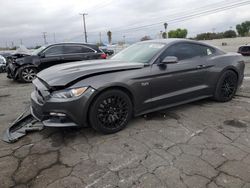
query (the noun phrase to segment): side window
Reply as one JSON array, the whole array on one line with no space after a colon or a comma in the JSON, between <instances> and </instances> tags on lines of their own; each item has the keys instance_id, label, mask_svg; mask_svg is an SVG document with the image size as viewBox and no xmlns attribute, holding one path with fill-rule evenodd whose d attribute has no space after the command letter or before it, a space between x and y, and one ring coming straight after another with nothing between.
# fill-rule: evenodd
<instances>
[{"instance_id":1,"label":"side window","mask_svg":"<svg viewBox=\"0 0 250 188\"><path fill-rule=\"evenodd\" d=\"M215 53L215 49L214 49L210 47L201 45L197 45L198 49L196 49L200 51L200 56L207 56L211 55Z\"/></svg>"},{"instance_id":2,"label":"side window","mask_svg":"<svg viewBox=\"0 0 250 188\"><path fill-rule=\"evenodd\" d=\"M82 49L82 53L89 53L94 52L94 50L90 48L86 47L83 46Z\"/></svg>"},{"instance_id":3,"label":"side window","mask_svg":"<svg viewBox=\"0 0 250 188\"><path fill-rule=\"evenodd\" d=\"M200 56L200 54L197 50L197 47L195 45L191 44L183 43L179 43L181 44L178 44L171 46L165 50L167 51L164 52L164 56L175 56L179 59L177 60L183 60L192 58L198 56Z\"/></svg>"},{"instance_id":4,"label":"side window","mask_svg":"<svg viewBox=\"0 0 250 188\"><path fill-rule=\"evenodd\" d=\"M87 47L79 45L65 45L64 48L64 53L67 54L72 54L87 53L93 52L95 51Z\"/></svg>"},{"instance_id":5,"label":"side window","mask_svg":"<svg viewBox=\"0 0 250 188\"><path fill-rule=\"evenodd\" d=\"M54 46L50 47L46 50L45 51L45 55L48 56L59 55L63 54L63 47L58 45L59 46Z\"/></svg>"},{"instance_id":6,"label":"side window","mask_svg":"<svg viewBox=\"0 0 250 188\"><path fill-rule=\"evenodd\" d=\"M76 45L78 46L70 45L65 45L64 48L64 54L69 54L82 53L82 46Z\"/></svg>"},{"instance_id":7,"label":"side window","mask_svg":"<svg viewBox=\"0 0 250 188\"><path fill-rule=\"evenodd\" d=\"M177 57L181 62L181 60L190 59L196 57L207 56L212 54L215 53L215 50L209 47L195 44L189 43L181 43L168 47L166 50L163 54L164 57L169 56L173 56Z\"/></svg>"}]
</instances>

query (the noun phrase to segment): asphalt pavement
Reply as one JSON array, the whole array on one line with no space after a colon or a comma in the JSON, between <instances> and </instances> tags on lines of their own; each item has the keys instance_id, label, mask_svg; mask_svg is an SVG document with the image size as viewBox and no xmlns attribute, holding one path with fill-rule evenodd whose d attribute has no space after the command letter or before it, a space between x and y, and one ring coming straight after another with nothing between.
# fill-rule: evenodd
<instances>
[{"instance_id":1,"label":"asphalt pavement","mask_svg":"<svg viewBox=\"0 0 250 188\"><path fill-rule=\"evenodd\" d=\"M14 186L19 188L30 187L52 188L57 187L141 187L196 188L201 187L214 188L219 187L250 188L250 64L246 64L245 79L242 86L233 100L226 103L219 103L208 99L150 114L133 119L125 129L118 133L110 135L102 135L89 128L47 128L40 132L31 133L11 145L0 140L0 187L5 188ZM33 88L32 84L20 84L7 79L5 74L0 74L0 134L4 131L15 118L30 104L29 97Z\"/></svg>"}]
</instances>

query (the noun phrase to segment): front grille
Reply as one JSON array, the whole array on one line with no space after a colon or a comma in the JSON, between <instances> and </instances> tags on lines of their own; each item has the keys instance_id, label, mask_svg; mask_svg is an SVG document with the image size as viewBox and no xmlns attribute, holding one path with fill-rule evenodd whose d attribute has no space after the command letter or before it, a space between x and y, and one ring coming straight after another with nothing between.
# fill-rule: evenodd
<instances>
[{"instance_id":1,"label":"front grille","mask_svg":"<svg viewBox=\"0 0 250 188\"><path fill-rule=\"evenodd\" d=\"M45 85L46 84L40 81L42 80L38 79L35 79L33 82L33 83L35 86L35 92L37 100L40 104L44 104L50 97L50 93L48 89Z\"/></svg>"},{"instance_id":2,"label":"front grille","mask_svg":"<svg viewBox=\"0 0 250 188\"><path fill-rule=\"evenodd\" d=\"M45 99L41 92L42 91L40 91L36 88L37 101L41 104L43 104L45 101Z\"/></svg>"}]
</instances>

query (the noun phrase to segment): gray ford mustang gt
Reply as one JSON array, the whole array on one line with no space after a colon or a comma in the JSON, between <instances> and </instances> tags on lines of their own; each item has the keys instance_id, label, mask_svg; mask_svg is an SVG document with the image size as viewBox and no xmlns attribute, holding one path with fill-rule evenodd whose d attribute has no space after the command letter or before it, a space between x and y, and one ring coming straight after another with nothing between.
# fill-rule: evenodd
<instances>
[{"instance_id":1,"label":"gray ford mustang gt","mask_svg":"<svg viewBox=\"0 0 250 188\"><path fill-rule=\"evenodd\" d=\"M226 53L215 47L199 42L182 39L169 39L165 40L151 40L137 43L125 49L108 60L92 60L85 63L79 62L54 66L39 73L33 82L35 89L31 95L31 113L35 119L42 121L45 126L63 127L64 126L90 126L103 133L114 133L124 128L128 122L132 117L178 105L210 97L218 101L224 102L231 100L237 89L242 83L244 75L244 62L241 54L231 53Z\"/></svg>"}]
</instances>

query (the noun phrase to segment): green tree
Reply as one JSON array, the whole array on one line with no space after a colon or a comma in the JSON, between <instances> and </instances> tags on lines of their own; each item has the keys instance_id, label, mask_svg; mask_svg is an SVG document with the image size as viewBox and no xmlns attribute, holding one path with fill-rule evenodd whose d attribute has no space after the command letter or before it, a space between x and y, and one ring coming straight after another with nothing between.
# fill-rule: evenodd
<instances>
[{"instance_id":1,"label":"green tree","mask_svg":"<svg viewBox=\"0 0 250 188\"><path fill-rule=\"evenodd\" d=\"M235 38L237 34L236 33L234 30L228 30L224 32L223 35L224 38Z\"/></svg>"},{"instance_id":2,"label":"green tree","mask_svg":"<svg viewBox=\"0 0 250 188\"><path fill-rule=\"evenodd\" d=\"M187 29L183 29L177 28L179 29L169 31L168 34L169 38L186 38L188 33Z\"/></svg>"},{"instance_id":3,"label":"green tree","mask_svg":"<svg viewBox=\"0 0 250 188\"><path fill-rule=\"evenodd\" d=\"M112 32L110 31L107 32L108 40L109 44L113 43L112 42Z\"/></svg>"},{"instance_id":4,"label":"green tree","mask_svg":"<svg viewBox=\"0 0 250 188\"><path fill-rule=\"evenodd\" d=\"M206 40L219 39L224 38L224 34L223 32L219 33L215 33L207 32L208 33L203 33L197 34L196 38L194 39L199 40Z\"/></svg>"},{"instance_id":5,"label":"green tree","mask_svg":"<svg viewBox=\"0 0 250 188\"><path fill-rule=\"evenodd\" d=\"M236 29L239 35L243 37L243 36L247 36L249 34L250 28L250 21L246 21L240 24L236 25Z\"/></svg>"}]
</instances>

